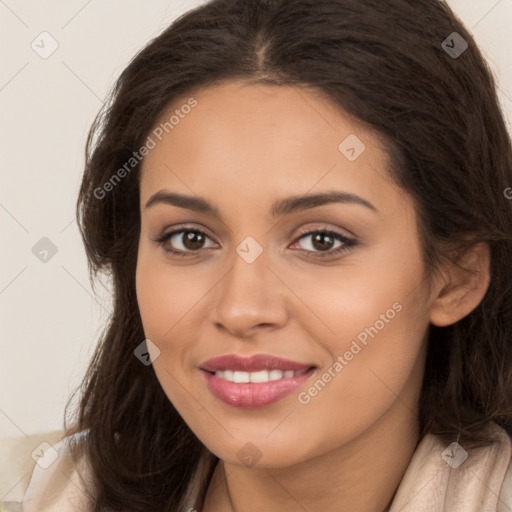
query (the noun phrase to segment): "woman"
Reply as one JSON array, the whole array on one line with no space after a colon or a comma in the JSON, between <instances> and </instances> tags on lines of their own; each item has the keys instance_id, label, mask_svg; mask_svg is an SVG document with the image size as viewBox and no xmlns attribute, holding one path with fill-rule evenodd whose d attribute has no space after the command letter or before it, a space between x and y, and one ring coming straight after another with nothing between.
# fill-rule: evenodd
<instances>
[{"instance_id":1,"label":"woman","mask_svg":"<svg viewBox=\"0 0 512 512\"><path fill-rule=\"evenodd\" d=\"M213 0L185 14L140 52L121 75L107 105L92 127L77 214L93 276L104 271L113 277L114 312L84 379L78 408L57 447L57 461L45 470L36 467L23 504L25 511L83 510L244 512L253 511L512 511L511 435L512 431L512 203L505 192L512 182L512 151L492 75L473 39L447 5L437 0L292 0Z\"/></svg>"}]
</instances>

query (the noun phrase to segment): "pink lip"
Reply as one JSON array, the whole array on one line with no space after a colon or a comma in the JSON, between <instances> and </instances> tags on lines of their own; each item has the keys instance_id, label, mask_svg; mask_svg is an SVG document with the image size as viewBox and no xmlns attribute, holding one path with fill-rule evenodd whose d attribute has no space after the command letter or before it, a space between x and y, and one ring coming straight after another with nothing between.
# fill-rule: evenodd
<instances>
[{"instance_id":1,"label":"pink lip","mask_svg":"<svg viewBox=\"0 0 512 512\"><path fill-rule=\"evenodd\" d=\"M262 355L256 355L249 358L245 358L233 355L226 355L209 360L201 365L207 386L211 393L226 404L236 407L256 408L272 404L280 400L302 385L317 369L310 364L304 364L272 356ZM296 372L307 369L304 373L296 376L262 383L234 383L215 376L212 372L228 370L247 372L272 369L291 370Z\"/></svg>"},{"instance_id":2,"label":"pink lip","mask_svg":"<svg viewBox=\"0 0 512 512\"><path fill-rule=\"evenodd\" d=\"M300 363L285 359L265 354L257 354L250 357L243 357L235 355L230 355L220 356L209 360L201 364L200 368L209 372L229 370L238 371L245 371L249 372L263 370L279 369L284 371L289 370L298 371L309 368L315 365Z\"/></svg>"},{"instance_id":3,"label":"pink lip","mask_svg":"<svg viewBox=\"0 0 512 512\"><path fill-rule=\"evenodd\" d=\"M293 377L261 383L235 383L217 377L213 374L207 371L203 371L209 390L220 400L229 405L236 407L256 408L272 404L280 400L302 385L315 371L315 367L302 374Z\"/></svg>"}]
</instances>

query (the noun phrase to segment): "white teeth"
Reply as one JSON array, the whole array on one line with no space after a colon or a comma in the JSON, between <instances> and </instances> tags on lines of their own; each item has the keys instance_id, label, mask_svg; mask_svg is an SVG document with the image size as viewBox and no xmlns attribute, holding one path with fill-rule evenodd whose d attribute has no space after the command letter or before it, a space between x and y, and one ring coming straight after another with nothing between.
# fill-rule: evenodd
<instances>
[{"instance_id":1,"label":"white teeth","mask_svg":"<svg viewBox=\"0 0 512 512\"><path fill-rule=\"evenodd\" d=\"M303 373L308 370L306 369L296 372L290 370L284 371L277 369L270 370L264 370L252 372L238 371L227 370L223 371L216 371L215 376L221 379L237 383L259 383L279 380L283 378L290 378Z\"/></svg>"},{"instance_id":2,"label":"white teeth","mask_svg":"<svg viewBox=\"0 0 512 512\"><path fill-rule=\"evenodd\" d=\"M238 383L249 383L250 381L250 374L247 372L239 371L235 371L234 374L233 378L233 382Z\"/></svg>"},{"instance_id":3,"label":"white teeth","mask_svg":"<svg viewBox=\"0 0 512 512\"><path fill-rule=\"evenodd\" d=\"M284 372L280 370L276 369L272 369L274 370L270 370L269 375L269 380L273 381L276 380L282 379L284 375Z\"/></svg>"},{"instance_id":4,"label":"white teeth","mask_svg":"<svg viewBox=\"0 0 512 512\"><path fill-rule=\"evenodd\" d=\"M250 378L250 382L256 383L259 382L267 382L269 379L269 373L266 369L261 371L252 372L249 374Z\"/></svg>"}]
</instances>

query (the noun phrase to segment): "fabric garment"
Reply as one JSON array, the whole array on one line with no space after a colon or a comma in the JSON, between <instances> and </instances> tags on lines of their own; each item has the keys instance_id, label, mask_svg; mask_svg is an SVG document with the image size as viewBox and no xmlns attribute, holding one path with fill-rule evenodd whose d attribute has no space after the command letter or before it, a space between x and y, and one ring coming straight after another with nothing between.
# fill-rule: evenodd
<instances>
[{"instance_id":1,"label":"fabric garment","mask_svg":"<svg viewBox=\"0 0 512 512\"><path fill-rule=\"evenodd\" d=\"M502 428L493 423L488 426L498 439L493 445L467 451L455 442L447 446L436 436L428 434L421 439L399 485L389 512L512 512L512 440ZM1 502L0 512L90 512L93 501L91 472L83 456L76 462L70 457L69 438L64 438L48 450L34 465L30 480L21 502ZM205 496L197 490L207 488L207 482L203 481L208 464L200 464L196 477L190 484L189 506L200 510Z\"/></svg>"}]
</instances>

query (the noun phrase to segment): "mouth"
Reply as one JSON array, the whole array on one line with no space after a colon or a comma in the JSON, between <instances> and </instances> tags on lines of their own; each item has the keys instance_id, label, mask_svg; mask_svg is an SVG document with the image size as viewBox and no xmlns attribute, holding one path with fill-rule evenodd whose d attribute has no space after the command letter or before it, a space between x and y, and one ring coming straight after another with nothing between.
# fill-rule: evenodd
<instances>
[{"instance_id":1,"label":"mouth","mask_svg":"<svg viewBox=\"0 0 512 512\"><path fill-rule=\"evenodd\" d=\"M241 356L234 354L228 354L207 360L200 365L201 369L211 372L223 371L244 372L252 373L265 370L271 371L274 370L299 372L310 368L313 364L302 363L267 354L256 354L249 357L245 356Z\"/></svg>"},{"instance_id":2,"label":"mouth","mask_svg":"<svg viewBox=\"0 0 512 512\"><path fill-rule=\"evenodd\" d=\"M216 398L229 405L235 407L255 408L270 405L284 398L301 386L316 372L318 366L300 363L272 356L262 355L256 355L249 358L231 355L211 359L200 366L209 390Z\"/></svg>"},{"instance_id":3,"label":"mouth","mask_svg":"<svg viewBox=\"0 0 512 512\"><path fill-rule=\"evenodd\" d=\"M262 383L297 377L317 367L311 366L298 371L277 369L254 371L253 372L229 370L210 372L209 373L217 378L230 382L241 384L242 383Z\"/></svg>"}]
</instances>

